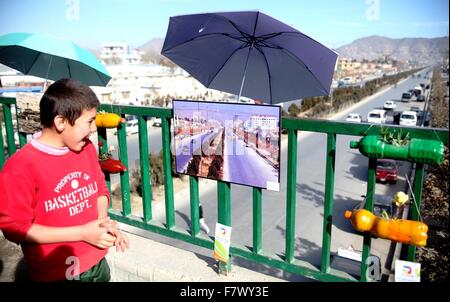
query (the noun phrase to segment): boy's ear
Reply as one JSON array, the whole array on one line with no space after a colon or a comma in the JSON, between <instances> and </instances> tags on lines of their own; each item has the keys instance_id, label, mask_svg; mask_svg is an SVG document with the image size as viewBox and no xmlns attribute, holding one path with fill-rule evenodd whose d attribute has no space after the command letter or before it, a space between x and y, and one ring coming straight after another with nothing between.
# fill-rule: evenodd
<instances>
[{"instance_id":1,"label":"boy's ear","mask_svg":"<svg viewBox=\"0 0 450 302\"><path fill-rule=\"evenodd\" d=\"M65 128L67 123L67 121L63 116L59 115L56 115L54 119L54 123L55 127L58 132L62 132Z\"/></svg>"}]
</instances>

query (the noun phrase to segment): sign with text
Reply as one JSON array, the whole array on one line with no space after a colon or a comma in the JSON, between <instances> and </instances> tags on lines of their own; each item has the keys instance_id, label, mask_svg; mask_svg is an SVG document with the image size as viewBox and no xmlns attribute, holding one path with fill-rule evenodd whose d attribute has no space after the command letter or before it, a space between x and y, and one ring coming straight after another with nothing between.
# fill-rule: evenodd
<instances>
[{"instance_id":1,"label":"sign with text","mask_svg":"<svg viewBox=\"0 0 450 302\"><path fill-rule=\"evenodd\" d=\"M215 235L214 248L214 253L213 257L218 260L227 263L229 258L229 251L231 240L231 232L232 228L228 226L218 223L216 223Z\"/></svg>"},{"instance_id":2,"label":"sign with text","mask_svg":"<svg viewBox=\"0 0 450 302\"><path fill-rule=\"evenodd\" d=\"M395 265L395 282L420 282L420 271L421 267L420 263L410 262L408 261L396 260Z\"/></svg>"}]
</instances>

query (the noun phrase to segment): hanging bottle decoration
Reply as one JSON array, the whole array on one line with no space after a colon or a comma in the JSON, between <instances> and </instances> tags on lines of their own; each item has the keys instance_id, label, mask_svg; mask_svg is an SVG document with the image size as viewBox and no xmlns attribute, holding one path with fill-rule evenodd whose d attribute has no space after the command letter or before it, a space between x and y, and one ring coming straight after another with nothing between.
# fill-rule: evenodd
<instances>
[{"instance_id":1,"label":"hanging bottle decoration","mask_svg":"<svg viewBox=\"0 0 450 302\"><path fill-rule=\"evenodd\" d=\"M124 123L125 119L118 115L113 113L103 112L98 112L96 116L95 122L97 127L109 128L113 128L118 127L120 123Z\"/></svg>"},{"instance_id":2,"label":"hanging bottle decoration","mask_svg":"<svg viewBox=\"0 0 450 302\"><path fill-rule=\"evenodd\" d=\"M416 139L414 138L409 140L404 144L391 144L380 136L372 135L367 135L359 141L350 141L350 148L359 149L360 153L368 157L375 158L386 158L402 160L412 162L432 164L436 164L438 165L442 163L444 159L444 145L441 141L424 139Z\"/></svg>"},{"instance_id":3,"label":"hanging bottle decoration","mask_svg":"<svg viewBox=\"0 0 450 302\"><path fill-rule=\"evenodd\" d=\"M100 148L99 149L100 151L98 156L99 158L99 162L101 169L104 173L109 173L111 174L125 172L127 169L121 162L120 160L117 160L113 158L111 153L103 153L101 152L101 148L103 145L102 141L99 141L98 144Z\"/></svg>"},{"instance_id":4,"label":"hanging bottle decoration","mask_svg":"<svg viewBox=\"0 0 450 302\"><path fill-rule=\"evenodd\" d=\"M376 216L370 211L363 209L357 209L359 210L347 211L345 213L345 218L351 221L352 224L355 229L361 232L369 232L378 237L381 238L404 243L405 244L417 246L426 246L428 226L422 222L409 220L397 219L387 219Z\"/></svg>"}]
</instances>

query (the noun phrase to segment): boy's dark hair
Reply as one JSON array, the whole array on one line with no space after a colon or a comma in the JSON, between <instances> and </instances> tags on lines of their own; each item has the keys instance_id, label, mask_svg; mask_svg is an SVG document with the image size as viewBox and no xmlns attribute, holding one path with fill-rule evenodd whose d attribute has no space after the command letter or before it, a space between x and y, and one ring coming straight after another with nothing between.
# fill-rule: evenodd
<instances>
[{"instance_id":1,"label":"boy's dark hair","mask_svg":"<svg viewBox=\"0 0 450 302\"><path fill-rule=\"evenodd\" d=\"M43 127L52 127L54 119L57 115L60 115L68 120L69 124L73 126L75 124L75 120L80 117L83 111L98 107L100 103L94 92L87 86L76 80L70 79L61 79L50 85L44 94L40 102L40 119Z\"/></svg>"}]
</instances>

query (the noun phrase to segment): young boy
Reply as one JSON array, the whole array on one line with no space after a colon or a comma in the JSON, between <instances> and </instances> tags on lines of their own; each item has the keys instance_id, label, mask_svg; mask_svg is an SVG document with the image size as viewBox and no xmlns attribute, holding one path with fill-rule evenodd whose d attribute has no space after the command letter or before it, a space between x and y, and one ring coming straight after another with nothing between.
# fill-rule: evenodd
<instances>
[{"instance_id":1,"label":"young boy","mask_svg":"<svg viewBox=\"0 0 450 302\"><path fill-rule=\"evenodd\" d=\"M91 89L77 81L68 79L62 79L50 85L40 101L40 117L43 130L33 135L32 140L7 160L0 174L0 228L7 239L21 245L27 265L29 279L36 281L57 281L70 280L93 281L109 281L110 275L108 264L104 258L109 247L113 246L123 251L129 246L128 238L118 230L115 223L108 218L107 213L109 198L109 192L99 165L96 150L88 137L96 128L95 121L96 111L99 101Z\"/></svg>"}]
</instances>

